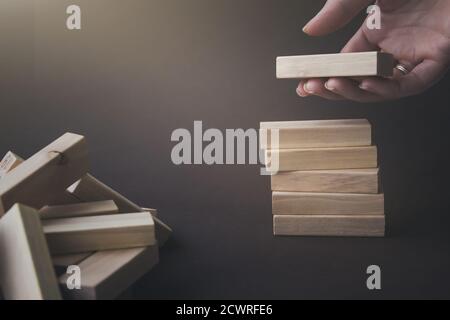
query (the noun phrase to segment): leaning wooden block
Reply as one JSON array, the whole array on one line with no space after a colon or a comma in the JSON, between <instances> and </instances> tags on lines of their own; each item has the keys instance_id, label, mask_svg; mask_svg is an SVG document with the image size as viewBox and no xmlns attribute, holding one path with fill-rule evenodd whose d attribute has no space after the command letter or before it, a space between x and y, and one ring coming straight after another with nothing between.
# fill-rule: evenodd
<instances>
[{"instance_id":1,"label":"leaning wooden block","mask_svg":"<svg viewBox=\"0 0 450 320\"><path fill-rule=\"evenodd\" d=\"M265 131L267 135L266 139L261 138L261 149L286 149L309 148L351 147L356 146L370 146L372 143L372 132L370 123L364 119L357 119L353 120L331 120L309 121L266 122L260 123L260 129ZM272 130L278 130L278 141L272 141Z\"/></svg>"},{"instance_id":2,"label":"leaning wooden block","mask_svg":"<svg viewBox=\"0 0 450 320\"><path fill-rule=\"evenodd\" d=\"M293 171L289 172L284 172L271 176L271 185L273 191L304 192L339 193L350 193L373 194L379 193L380 189L379 176L379 168L372 169L354 169L332 170Z\"/></svg>"},{"instance_id":3,"label":"leaning wooden block","mask_svg":"<svg viewBox=\"0 0 450 320\"><path fill-rule=\"evenodd\" d=\"M64 255L59 255L52 257L52 259L54 267L59 267L66 268L72 265L76 265L87 258L93 254L93 252L83 253Z\"/></svg>"},{"instance_id":4,"label":"leaning wooden block","mask_svg":"<svg viewBox=\"0 0 450 320\"><path fill-rule=\"evenodd\" d=\"M155 235L155 228L153 219L151 215L147 213L134 213L130 214L119 214L102 216L58 219L44 220L42 222L45 234L47 238L50 251L52 255L76 253L82 253L102 250L132 248L137 247L150 246L156 244Z\"/></svg>"},{"instance_id":5,"label":"leaning wooden block","mask_svg":"<svg viewBox=\"0 0 450 320\"><path fill-rule=\"evenodd\" d=\"M157 217L156 218L158 217L158 213L157 209L147 208L141 208L142 211L151 213L153 217Z\"/></svg>"},{"instance_id":6,"label":"leaning wooden block","mask_svg":"<svg viewBox=\"0 0 450 320\"><path fill-rule=\"evenodd\" d=\"M328 78L331 77L365 77L376 76L389 77L393 75L393 70L395 66L395 60L392 55L386 53L376 52L359 52L357 53L346 53L330 54L310 55L294 56L278 57L276 62L277 74L278 79Z\"/></svg>"},{"instance_id":7,"label":"leaning wooden block","mask_svg":"<svg viewBox=\"0 0 450 320\"><path fill-rule=\"evenodd\" d=\"M41 219L71 218L77 217L109 215L118 213L119 210L114 201L110 200L108 201L101 201L81 203L69 205L55 206L47 206L41 209L39 212Z\"/></svg>"},{"instance_id":8,"label":"leaning wooden block","mask_svg":"<svg viewBox=\"0 0 450 320\"><path fill-rule=\"evenodd\" d=\"M24 161L24 160L15 154L13 152L9 151L0 162L0 179L2 179L5 175L11 171Z\"/></svg>"},{"instance_id":9,"label":"leaning wooden block","mask_svg":"<svg viewBox=\"0 0 450 320\"><path fill-rule=\"evenodd\" d=\"M69 187L67 191L73 196L83 202L103 201L108 200L113 200L118 207L120 213L137 212L142 210L140 206L137 205L91 175L87 173L86 175Z\"/></svg>"},{"instance_id":10,"label":"leaning wooden block","mask_svg":"<svg viewBox=\"0 0 450 320\"><path fill-rule=\"evenodd\" d=\"M46 241L37 211L28 207L21 205L14 205L0 220L0 281L5 299L12 300L55 300L61 298L55 274Z\"/></svg>"},{"instance_id":11,"label":"leaning wooden block","mask_svg":"<svg viewBox=\"0 0 450 320\"><path fill-rule=\"evenodd\" d=\"M384 194L357 194L335 193L313 193L291 192L273 192L272 200L273 214L276 215L384 215Z\"/></svg>"},{"instance_id":12,"label":"leaning wooden block","mask_svg":"<svg viewBox=\"0 0 450 320\"><path fill-rule=\"evenodd\" d=\"M130 301L135 300L133 291L133 287L131 285L131 287L127 289L118 296L115 299L115 300L120 301Z\"/></svg>"},{"instance_id":13,"label":"leaning wooden block","mask_svg":"<svg viewBox=\"0 0 450 320\"><path fill-rule=\"evenodd\" d=\"M123 213L132 212L143 212L144 210L139 206L89 174L88 174L67 189L68 193L69 193L81 201L85 202L107 200L113 200L119 208L119 212ZM169 239L172 232L171 228L166 225L155 216L154 218L156 229L156 235L159 245L162 246Z\"/></svg>"},{"instance_id":14,"label":"leaning wooden block","mask_svg":"<svg viewBox=\"0 0 450 320\"><path fill-rule=\"evenodd\" d=\"M374 168L378 168L377 151L377 146L371 146L367 147L351 147L329 148L296 149L266 150L266 164L272 168L272 160L278 158L279 168L278 172L287 171L325 170L340 169L351 169Z\"/></svg>"},{"instance_id":15,"label":"leaning wooden block","mask_svg":"<svg viewBox=\"0 0 450 320\"><path fill-rule=\"evenodd\" d=\"M72 266L77 265L87 258L93 254L95 253L93 252L89 252L91 253L81 253L75 254L59 255L53 256L52 259L53 265L57 274L58 276L67 272L68 267Z\"/></svg>"},{"instance_id":16,"label":"leaning wooden block","mask_svg":"<svg viewBox=\"0 0 450 320\"><path fill-rule=\"evenodd\" d=\"M123 250L114 250L98 252L83 261L79 265L81 272L81 290L69 290L67 284L69 275L64 275L59 278L60 285L64 298L68 299L85 300L107 300L116 298L123 292L154 267L158 262L158 246L151 246L144 248L139 248Z\"/></svg>"},{"instance_id":17,"label":"leaning wooden block","mask_svg":"<svg viewBox=\"0 0 450 320\"><path fill-rule=\"evenodd\" d=\"M81 201L69 193L65 189L64 191L57 194L54 199L53 199L46 205L51 206L60 206L76 204L80 203Z\"/></svg>"},{"instance_id":18,"label":"leaning wooden block","mask_svg":"<svg viewBox=\"0 0 450 320\"><path fill-rule=\"evenodd\" d=\"M21 203L36 208L40 208L51 203L57 199L59 194L85 174L88 170L87 144L83 136L67 133L60 138L31 157L5 176L0 184L0 216L4 213L16 203Z\"/></svg>"},{"instance_id":19,"label":"leaning wooden block","mask_svg":"<svg viewBox=\"0 0 450 320\"><path fill-rule=\"evenodd\" d=\"M384 237L385 233L385 216L274 216L274 235L279 236L324 236L347 237Z\"/></svg>"},{"instance_id":20,"label":"leaning wooden block","mask_svg":"<svg viewBox=\"0 0 450 320\"><path fill-rule=\"evenodd\" d=\"M157 217L153 215L153 218L155 222L155 231L157 240L160 247L164 245L169 239L172 233L172 229L166 224Z\"/></svg>"}]
</instances>

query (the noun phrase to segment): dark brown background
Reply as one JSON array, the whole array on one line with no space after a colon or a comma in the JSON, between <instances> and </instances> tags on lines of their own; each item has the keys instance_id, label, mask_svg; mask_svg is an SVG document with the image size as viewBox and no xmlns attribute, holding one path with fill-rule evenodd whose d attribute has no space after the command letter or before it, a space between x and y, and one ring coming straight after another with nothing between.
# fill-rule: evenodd
<instances>
[{"instance_id":1,"label":"dark brown background","mask_svg":"<svg viewBox=\"0 0 450 320\"><path fill-rule=\"evenodd\" d=\"M449 171L449 77L422 96L386 103L367 105L349 102L329 102L317 98L299 99L295 93L296 82L275 80L274 58L279 55L337 52L355 30L361 19L334 35L318 39L310 38L301 33L302 26L322 5L324 1L278 0L98 0L94 1L36 0L3 0L0 5L0 106L1 110L0 152L13 151L27 157L64 132L72 131L85 135L91 145L92 173L140 204L159 208L163 219L174 228L174 237L161 253L161 263L137 285L134 291L137 298L239 298L269 299L328 298L450 298ZM170 160L172 131L177 128L192 128L193 120L202 120L206 128L258 128L259 121L344 118L369 118L374 128L374 139L380 150L388 221L388 238L381 239L273 238L269 178L259 176L258 166L174 166ZM82 6L83 30L70 32L65 29L66 6L74 3ZM366 267L375 263L382 267L382 292L369 292L366 288Z\"/></svg>"}]
</instances>

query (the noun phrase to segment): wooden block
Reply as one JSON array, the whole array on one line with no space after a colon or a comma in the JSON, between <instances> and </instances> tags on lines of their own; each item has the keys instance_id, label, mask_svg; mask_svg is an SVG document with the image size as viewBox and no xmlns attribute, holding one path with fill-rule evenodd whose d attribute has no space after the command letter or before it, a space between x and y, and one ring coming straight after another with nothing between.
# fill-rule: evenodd
<instances>
[{"instance_id":1,"label":"wooden block","mask_svg":"<svg viewBox=\"0 0 450 320\"><path fill-rule=\"evenodd\" d=\"M87 253L83 253L64 255L60 255L52 257L53 265L54 267L58 268L62 268L66 269L70 266L79 264L80 262L84 260L88 257L93 254L93 252L89 252Z\"/></svg>"},{"instance_id":2,"label":"wooden block","mask_svg":"<svg viewBox=\"0 0 450 320\"><path fill-rule=\"evenodd\" d=\"M291 192L273 192L272 201L273 215L384 215L384 194L357 194L335 193L313 193Z\"/></svg>"},{"instance_id":3,"label":"wooden block","mask_svg":"<svg viewBox=\"0 0 450 320\"><path fill-rule=\"evenodd\" d=\"M271 176L271 185L273 191L304 192L337 193L351 193L374 194L379 193L380 189L379 176L379 168L373 169L354 169L332 170L295 171L287 172L282 172L276 175Z\"/></svg>"},{"instance_id":4,"label":"wooden block","mask_svg":"<svg viewBox=\"0 0 450 320\"><path fill-rule=\"evenodd\" d=\"M279 172L288 171L326 170L339 169L353 169L374 168L378 168L377 151L377 146L370 146L368 147L351 147L329 148L295 149L271 150L266 150L266 159L268 159L268 166L273 157L278 157L279 161Z\"/></svg>"},{"instance_id":5,"label":"wooden block","mask_svg":"<svg viewBox=\"0 0 450 320\"><path fill-rule=\"evenodd\" d=\"M292 79L315 78L344 77L366 77L377 76L388 77L393 76L393 70L395 66L395 60L392 55L386 53L376 52L360 52L356 53L348 53L328 54L312 55L294 56L278 57L276 62L277 74L277 79Z\"/></svg>"},{"instance_id":6,"label":"wooden block","mask_svg":"<svg viewBox=\"0 0 450 320\"><path fill-rule=\"evenodd\" d=\"M24 160L15 154L13 152L9 151L0 162L0 180L8 173L11 171L24 161Z\"/></svg>"},{"instance_id":7,"label":"wooden block","mask_svg":"<svg viewBox=\"0 0 450 320\"><path fill-rule=\"evenodd\" d=\"M123 292L118 296L114 299L116 300L121 301L131 301L135 300L133 290L133 286L131 286Z\"/></svg>"},{"instance_id":8,"label":"wooden block","mask_svg":"<svg viewBox=\"0 0 450 320\"><path fill-rule=\"evenodd\" d=\"M142 211L142 208L123 196L91 175L87 174L68 188L68 192L78 199L83 202L104 201L109 200L113 200L118 207L120 213L138 212Z\"/></svg>"},{"instance_id":9,"label":"wooden block","mask_svg":"<svg viewBox=\"0 0 450 320\"><path fill-rule=\"evenodd\" d=\"M385 233L385 216L274 216L274 235L279 236L324 236L347 237L384 237Z\"/></svg>"},{"instance_id":10,"label":"wooden block","mask_svg":"<svg viewBox=\"0 0 450 320\"><path fill-rule=\"evenodd\" d=\"M60 255L52 257L54 267L63 267L67 268L67 267L72 265L76 265L87 258L88 257L93 254L93 252L90 252L86 253L82 253L66 255Z\"/></svg>"},{"instance_id":11,"label":"wooden block","mask_svg":"<svg viewBox=\"0 0 450 320\"><path fill-rule=\"evenodd\" d=\"M88 158L87 145L83 136L67 133L31 157L5 176L0 184L0 215L3 214L16 203L21 203L39 209L57 199L59 194L85 174L88 170Z\"/></svg>"},{"instance_id":12,"label":"wooden block","mask_svg":"<svg viewBox=\"0 0 450 320\"><path fill-rule=\"evenodd\" d=\"M260 125L261 130L266 130L267 134L267 139L261 139L261 149L273 149L322 148L338 147L369 146L372 144L372 132L370 123L364 119L357 119L355 120L331 120L309 121L266 122L262 122ZM278 145L272 145L272 139L271 130L278 129L279 138Z\"/></svg>"},{"instance_id":13,"label":"wooden block","mask_svg":"<svg viewBox=\"0 0 450 320\"><path fill-rule=\"evenodd\" d=\"M141 213L119 214L102 216L58 219L44 220L42 222L49 247L51 253L54 255L76 253L82 253L102 250L132 248L137 247L150 246L156 244L155 235L155 228L153 219L151 215L147 213L139 212Z\"/></svg>"},{"instance_id":14,"label":"wooden block","mask_svg":"<svg viewBox=\"0 0 450 320\"><path fill-rule=\"evenodd\" d=\"M65 190L55 194L55 197L51 199L48 205L62 205L75 204L80 202L79 200ZM24 159L19 156L11 152L12 156L15 160L15 165L9 170L5 173L8 173L14 168L18 165L25 161ZM6 159L9 158L8 155L4 158ZM0 171L0 177L1 175L1 169Z\"/></svg>"},{"instance_id":15,"label":"wooden block","mask_svg":"<svg viewBox=\"0 0 450 320\"><path fill-rule=\"evenodd\" d=\"M61 298L56 277L45 238L37 211L28 207L21 205L15 205L0 219L0 281L5 299L10 300L56 300Z\"/></svg>"},{"instance_id":16,"label":"wooden block","mask_svg":"<svg viewBox=\"0 0 450 320\"><path fill-rule=\"evenodd\" d=\"M153 217L158 217L158 213L157 209L147 208L142 208L140 209L144 212L149 212L151 213Z\"/></svg>"},{"instance_id":17,"label":"wooden block","mask_svg":"<svg viewBox=\"0 0 450 320\"><path fill-rule=\"evenodd\" d=\"M90 216L95 216L117 214L119 210L114 201L111 200L107 201L101 201L81 203L69 205L57 206L47 206L41 209L39 212L41 219L47 219L68 218Z\"/></svg>"},{"instance_id":18,"label":"wooden block","mask_svg":"<svg viewBox=\"0 0 450 320\"><path fill-rule=\"evenodd\" d=\"M58 278L59 277L64 274L66 274L69 266L77 266L84 260L93 254L95 254L95 252L91 252L87 253L81 253L62 255L57 255L52 257L53 265Z\"/></svg>"},{"instance_id":19,"label":"wooden block","mask_svg":"<svg viewBox=\"0 0 450 320\"><path fill-rule=\"evenodd\" d=\"M83 201L81 201L65 190L64 191L57 194L54 199L53 199L46 205L51 206L60 206L77 204Z\"/></svg>"},{"instance_id":20,"label":"wooden block","mask_svg":"<svg viewBox=\"0 0 450 320\"><path fill-rule=\"evenodd\" d=\"M100 181L89 174L88 174L68 188L68 192L80 200L85 202L107 200L113 200L118 207L120 213L137 212L143 212L142 208ZM163 246L170 237L172 230L155 216L154 218L156 229L156 235L159 246Z\"/></svg>"},{"instance_id":21,"label":"wooden block","mask_svg":"<svg viewBox=\"0 0 450 320\"><path fill-rule=\"evenodd\" d=\"M158 244L161 247L168 241L172 233L172 229L166 224L159 219L158 217L154 216L153 217L153 218L155 222L155 231Z\"/></svg>"},{"instance_id":22,"label":"wooden block","mask_svg":"<svg viewBox=\"0 0 450 320\"><path fill-rule=\"evenodd\" d=\"M151 269L158 263L158 246L151 246L144 248L139 248L123 250L114 250L98 252L83 261L79 265L81 272L81 290L67 290L67 284L68 275L64 275L59 278L60 287L63 292L63 296L67 299L88 300L102 300L113 299L117 297Z\"/></svg>"}]
</instances>

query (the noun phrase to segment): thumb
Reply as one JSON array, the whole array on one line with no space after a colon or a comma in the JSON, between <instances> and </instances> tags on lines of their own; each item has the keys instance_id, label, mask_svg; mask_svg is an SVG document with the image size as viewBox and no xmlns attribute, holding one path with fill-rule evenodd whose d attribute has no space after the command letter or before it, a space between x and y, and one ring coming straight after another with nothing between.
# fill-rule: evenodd
<instances>
[{"instance_id":1,"label":"thumb","mask_svg":"<svg viewBox=\"0 0 450 320\"><path fill-rule=\"evenodd\" d=\"M332 32L336 31L348 23L360 12L374 2L373 0L328 0L320 12L311 20L307 24L304 28L303 31L309 35L314 36L319 36L328 34Z\"/></svg>"}]
</instances>

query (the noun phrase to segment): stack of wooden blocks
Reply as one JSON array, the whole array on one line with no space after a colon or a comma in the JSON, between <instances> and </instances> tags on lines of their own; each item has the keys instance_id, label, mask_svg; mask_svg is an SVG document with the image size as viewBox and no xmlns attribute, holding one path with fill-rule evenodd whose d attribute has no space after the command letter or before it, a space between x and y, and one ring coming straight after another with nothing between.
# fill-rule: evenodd
<instances>
[{"instance_id":1,"label":"stack of wooden blocks","mask_svg":"<svg viewBox=\"0 0 450 320\"><path fill-rule=\"evenodd\" d=\"M372 132L370 123L366 120L329 120L323 121L267 122L261 123L261 130L267 132L267 138L261 140L261 148L265 150L268 169L278 157L279 171L271 177L273 224L274 234L278 236L338 236L383 237L385 233L384 196L381 190L376 146L372 145Z\"/></svg>"},{"instance_id":2,"label":"stack of wooden blocks","mask_svg":"<svg viewBox=\"0 0 450 320\"><path fill-rule=\"evenodd\" d=\"M25 161L10 151L0 163L0 286L4 299L115 299L157 264L159 257L158 248L164 244L171 234L171 229L157 218L156 210L142 208L98 180L88 173L88 152L85 138L79 135L67 133ZM72 266L78 266L80 273L79 284L66 270ZM73 280L73 286L67 283Z\"/></svg>"}]
</instances>

